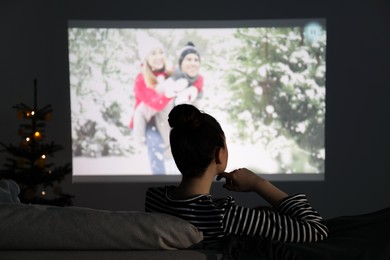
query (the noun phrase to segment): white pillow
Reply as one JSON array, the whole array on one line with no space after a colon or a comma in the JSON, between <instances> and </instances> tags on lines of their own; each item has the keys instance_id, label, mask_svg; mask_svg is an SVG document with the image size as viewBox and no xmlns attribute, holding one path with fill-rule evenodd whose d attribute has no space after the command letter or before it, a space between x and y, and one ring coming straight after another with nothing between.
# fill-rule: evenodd
<instances>
[{"instance_id":1,"label":"white pillow","mask_svg":"<svg viewBox=\"0 0 390 260\"><path fill-rule=\"evenodd\" d=\"M202 233L189 223L179 218L165 214L130 211L109 211L75 207L58 207L52 206L0 203L0 249L40 249L87 250L92 249L133 250L186 249L204 239Z\"/></svg>"}]
</instances>

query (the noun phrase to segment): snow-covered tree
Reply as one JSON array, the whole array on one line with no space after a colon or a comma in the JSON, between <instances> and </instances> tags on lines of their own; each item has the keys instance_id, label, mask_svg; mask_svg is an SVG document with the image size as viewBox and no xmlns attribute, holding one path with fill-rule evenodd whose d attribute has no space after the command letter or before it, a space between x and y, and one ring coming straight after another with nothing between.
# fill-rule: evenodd
<instances>
[{"instance_id":1,"label":"snow-covered tree","mask_svg":"<svg viewBox=\"0 0 390 260\"><path fill-rule=\"evenodd\" d=\"M325 35L321 35L314 41L306 40L303 28L297 27L292 30L288 28L254 28L238 29L235 36L242 43L232 56L231 65L232 69L225 75L234 97L234 101L230 106L230 113L232 121L236 122L239 138L256 138L250 142L261 142L270 149L274 147L279 147L273 151L286 151L284 152L275 152L274 157L280 162L281 170L289 172L299 172L305 169L313 168L323 172L324 164L324 136L325 102ZM248 125L258 134L248 136ZM309 165L301 158L309 158Z\"/></svg>"}]
</instances>

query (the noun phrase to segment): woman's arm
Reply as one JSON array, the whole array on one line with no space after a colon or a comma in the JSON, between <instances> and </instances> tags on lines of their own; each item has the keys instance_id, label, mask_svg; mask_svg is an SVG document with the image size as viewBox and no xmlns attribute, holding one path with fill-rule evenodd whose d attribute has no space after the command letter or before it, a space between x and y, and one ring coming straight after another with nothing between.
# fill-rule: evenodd
<instances>
[{"instance_id":1,"label":"woman's arm","mask_svg":"<svg viewBox=\"0 0 390 260\"><path fill-rule=\"evenodd\" d=\"M311 207L304 194L295 195L290 197L285 193L268 181L255 174L247 169L243 168L227 173L221 173L217 179L225 178L226 180L224 187L233 191L249 192L251 191L255 192L266 200L276 209L275 211L250 209L234 205L229 209L225 216L227 233L243 235L254 235L285 242L310 242L322 240L327 237L328 229L323 223L322 217Z\"/></svg>"},{"instance_id":2,"label":"woman's arm","mask_svg":"<svg viewBox=\"0 0 390 260\"><path fill-rule=\"evenodd\" d=\"M296 243L321 241L328 236L328 229L324 224L321 216L311 207L304 194L299 194L294 196L288 197L281 202L276 211L268 210L259 210L247 208L235 205L232 205L227 211L224 218L225 226L225 232L229 234L259 236L267 239L285 242L291 242Z\"/></svg>"}]
</instances>

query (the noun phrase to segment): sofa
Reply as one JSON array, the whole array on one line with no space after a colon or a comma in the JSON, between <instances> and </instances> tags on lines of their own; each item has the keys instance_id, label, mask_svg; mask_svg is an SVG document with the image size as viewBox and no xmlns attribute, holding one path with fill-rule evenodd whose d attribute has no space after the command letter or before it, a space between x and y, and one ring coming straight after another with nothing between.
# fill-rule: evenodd
<instances>
[{"instance_id":1,"label":"sofa","mask_svg":"<svg viewBox=\"0 0 390 260\"><path fill-rule=\"evenodd\" d=\"M19 192L17 184L10 180L0 180L0 259L140 259L218 259L222 256L218 250L210 250L202 249L200 245L204 235L192 225L184 220L166 214L131 211L114 211L102 210L80 207L61 207L45 205L29 205L20 203L17 196Z\"/></svg>"},{"instance_id":2,"label":"sofa","mask_svg":"<svg viewBox=\"0 0 390 260\"><path fill-rule=\"evenodd\" d=\"M228 237L219 244L206 248L202 246L203 235L192 225L178 218L165 214L130 211L111 211L77 207L59 207L43 205L28 205L20 203L17 198L17 188L14 183L0 180L0 260L7 259L53 259L57 260L68 259L174 259L230 259L235 260L246 259L274 260L278 259L299 260L313 259L320 260L349 260L361 259L390 260L390 208L362 215L337 217L325 221L330 231L329 236L326 240L314 243L285 243L250 237Z\"/></svg>"},{"instance_id":3,"label":"sofa","mask_svg":"<svg viewBox=\"0 0 390 260\"><path fill-rule=\"evenodd\" d=\"M109 211L75 207L60 207L41 205L31 205L12 203L0 203L0 259L55 259L81 259L218 259L218 252L211 250L192 249L193 246L199 244L204 236L194 226L178 218L164 214L126 211Z\"/></svg>"}]
</instances>

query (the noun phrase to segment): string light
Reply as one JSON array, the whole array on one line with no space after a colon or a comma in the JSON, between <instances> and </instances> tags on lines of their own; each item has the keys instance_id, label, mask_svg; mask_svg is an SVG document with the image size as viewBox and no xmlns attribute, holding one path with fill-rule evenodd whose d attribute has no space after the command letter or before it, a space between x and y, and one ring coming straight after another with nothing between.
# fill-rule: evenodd
<instances>
[{"instance_id":1,"label":"string light","mask_svg":"<svg viewBox=\"0 0 390 260\"><path fill-rule=\"evenodd\" d=\"M26 141L29 142L31 140L30 137L26 137Z\"/></svg>"},{"instance_id":2,"label":"string light","mask_svg":"<svg viewBox=\"0 0 390 260\"><path fill-rule=\"evenodd\" d=\"M26 116L28 117L33 116L35 115L35 111L34 110L30 112L26 112Z\"/></svg>"},{"instance_id":3,"label":"string light","mask_svg":"<svg viewBox=\"0 0 390 260\"><path fill-rule=\"evenodd\" d=\"M36 165L42 168L45 167L45 161L46 155L42 154L44 155L41 155L39 159L36 161Z\"/></svg>"},{"instance_id":4,"label":"string light","mask_svg":"<svg viewBox=\"0 0 390 260\"><path fill-rule=\"evenodd\" d=\"M42 137L40 132L38 131L37 130L34 134L34 136L36 139L40 139Z\"/></svg>"},{"instance_id":5,"label":"string light","mask_svg":"<svg viewBox=\"0 0 390 260\"><path fill-rule=\"evenodd\" d=\"M42 197L43 196L47 195L46 194L46 193L43 189L41 192Z\"/></svg>"}]
</instances>

